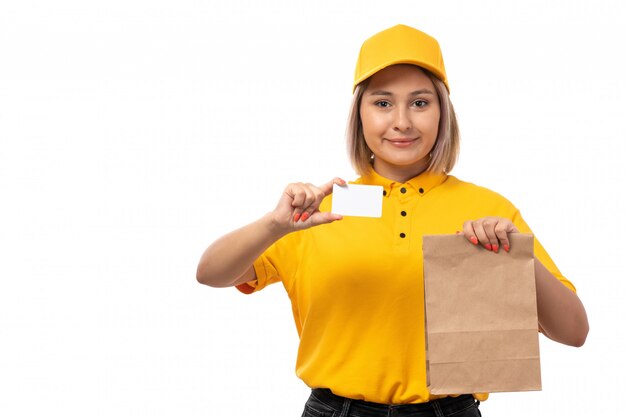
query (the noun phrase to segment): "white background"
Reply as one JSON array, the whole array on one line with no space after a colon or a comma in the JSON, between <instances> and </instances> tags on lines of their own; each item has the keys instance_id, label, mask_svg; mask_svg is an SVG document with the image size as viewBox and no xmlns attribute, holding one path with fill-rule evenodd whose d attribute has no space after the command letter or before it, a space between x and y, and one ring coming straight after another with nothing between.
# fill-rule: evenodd
<instances>
[{"instance_id":1,"label":"white background","mask_svg":"<svg viewBox=\"0 0 626 417\"><path fill-rule=\"evenodd\" d=\"M495 394L481 406L484 416L600 415L614 411L611 403L626 392L624 349L624 222L624 72L625 5L618 1L471 1L216 2L195 0L1 1L0 21L0 415L127 416L299 416L310 391L294 372L298 340L287 296L279 283L247 297L233 288L215 289L197 284L194 273L201 253L214 239L271 211L284 187L289 181L324 182L335 176L354 179L345 151L344 133L358 48L369 35L401 22L434 35L441 43L462 134L461 159L452 174L502 193L517 206L564 274L576 285L588 312L591 328L587 343L580 350L542 339L543 392Z\"/></svg>"}]
</instances>

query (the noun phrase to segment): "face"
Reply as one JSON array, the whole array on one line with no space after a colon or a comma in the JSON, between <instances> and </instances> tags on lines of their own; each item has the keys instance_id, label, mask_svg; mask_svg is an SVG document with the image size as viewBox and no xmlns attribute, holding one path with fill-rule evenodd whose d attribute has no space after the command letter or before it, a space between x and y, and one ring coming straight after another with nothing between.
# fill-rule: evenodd
<instances>
[{"instance_id":1,"label":"face","mask_svg":"<svg viewBox=\"0 0 626 417\"><path fill-rule=\"evenodd\" d=\"M372 76L362 98L360 112L365 140L367 145L374 155L373 169L384 177L403 182L417 175L426 169L430 161L429 154L437 138L440 110L437 94L434 86L427 75L417 66L406 64L400 64L385 68Z\"/></svg>"}]
</instances>

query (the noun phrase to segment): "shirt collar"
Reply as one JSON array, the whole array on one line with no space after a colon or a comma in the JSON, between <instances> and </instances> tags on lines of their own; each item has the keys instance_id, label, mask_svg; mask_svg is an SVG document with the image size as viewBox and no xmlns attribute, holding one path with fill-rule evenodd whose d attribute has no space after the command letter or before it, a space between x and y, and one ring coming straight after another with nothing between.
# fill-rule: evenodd
<instances>
[{"instance_id":1,"label":"shirt collar","mask_svg":"<svg viewBox=\"0 0 626 417\"><path fill-rule=\"evenodd\" d=\"M418 195L424 195L445 181L448 176L444 173L434 173L429 171L425 171L404 183L385 178L372 169L356 180L354 183L368 185L378 185L383 186L385 192L384 195L389 198L394 189L397 189L407 185L415 190Z\"/></svg>"}]
</instances>

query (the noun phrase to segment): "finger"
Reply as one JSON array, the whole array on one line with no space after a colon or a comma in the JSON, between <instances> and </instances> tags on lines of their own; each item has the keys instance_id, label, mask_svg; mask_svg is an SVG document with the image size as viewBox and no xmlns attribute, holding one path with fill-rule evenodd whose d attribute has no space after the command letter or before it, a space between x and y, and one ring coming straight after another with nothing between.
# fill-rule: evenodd
<instances>
[{"instance_id":1,"label":"finger","mask_svg":"<svg viewBox=\"0 0 626 417\"><path fill-rule=\"evenodd\" d=\"M519 233L519 231L512 221L508 219L502 219L503 221L498 223L503 225L499 227L504 227L504 233L507 237L504 239L500 239L501 242L505 251L508 252L510 251L511 244L510 240L508 236L511 233ZM498 230L498 226L497 229Z\"/></svg>"},{"instance_id":2,"label":"finger","mask_svg":"<svg viewBox=\"0 0 626 417\"><path fill-rule=\"evenodd\" d=\"M341 220L343 217L342 215L328 212L322 212L316 211L310 216L308 225L313 226L329 223L333 222L337 220Z\"/></svg>"},{"instance_id":3,"label":"finger","mask_svg":"<svg viewBox=\"0 0 626 417\"><path fill-rule=\"evenodd\" d=\"M473 226L472 221L465 221L463 225L463 233L467 240L468 239L472 244L477 245L478 243L478 239L474 230Z\"/></svg>"},{"instance_id":4,"label":"finger","mask_svg":"<svg viewBox=\"0 0 626 417\"><path fill-rule=\"evenodd\" d=\"M318 210L323 200L326 196L323 191L319 188L311 184L306 184L309 188L308 191L312 192L313 199L308 206L309 207L304 208L304 211L301 218L301 221L306 221L314 212ZM309 199L307 195L307 200L305 201L305 205L309 203Z\"/></svg>"},{"instance_id":5,"label":"finger","mask_svg":"<svg viewBox=\"0 0 626 417\"><path fill-rule=\"evenodd\" d=\"M488 250L492 250L492 246L483 226L483 219L472 221L472 225L477 238L478 238L478 243L480 244Z\"/></svg>"},{"instance_id":6,"label":"finger","mask_svg":"<svg viewBox=\"0 0 626 417\"><path fill-rule=\"evenodd\" d=\"M495 233L497 238L505 251L508 252L510 247L510 242L508 238L508 226L509 220L500 218L494 228Z\"/></svg>"},{"instance_id":7,"label":"finger","mask_svg":"<svg viewBox=\"0 0 626 417\"><path fill-rule=\"evenodd\" d=\"M294 209L293 213L293 217L294 223L298 221L303 211L302 206L306 198L306 193L302 184L300 183L295 183L288 186L286 193L292 198L291 205Z\"/></svg>"},{"instance_id":8,"label":"finger","mask_svg":"<svg viewBox=\"0 0 626 417\"><path fill-rule=\"evenodd\" d=\"M487 217L483 218L481 223L486 236L488 240L488 244L484 246L489 250L492 250L497 253L499 248L499 242L495 230L496 225L498 224L499 218L495 217Z\"/></svg>"},{"instance_id":9,"label":"finger","mask_svg":"<svg viewBox=\"0 0 626 417\"><path fill-rule=\"evenodd\" d=\"M292 198L291 205L293 207L300 207L303 203L306 196L304 189L303 184L299 183L295 183L289 185L286 193Z\"/></svg>"},{"instance_id":10,"label":"finger","mask_svg":"<svg viewBox=\"0 0 626 417\"><path fill-rule=\"evenodd\" d=\"M346 181L338 177L335 177L335 178L327 183L324 184L319 187L324 193L325 196L331 194L333 189L333 184L338 184L336 185L344 186L347 184Z\"/></svg>"},{"instance_id":11,"label":"finger","mask_svg":"<svg viewBox=\"0 0 626 417\"><path fill-rule=\"evenodd\" d=\"M341 186L346 186L346 181L336 176L334 179L324 184L319 187L316 187L311 184L306 184L313 190L319 190L321 193L321 195L315 191L315 199L312 201L316 204L310 203L307 208L307 212L303 213L301 220L305 221L318 209L320 204L324 197L331 194L333 189L333 185L337 184Z\"/></svg>"},{"instance_id":12,"label":"finger","mask_svg":"<svg viewBox=\"0 0 626 417\"><path fill-rule=\"evenodd\" d=\"M305 184L304 191L306 196L303 203L301 208L302 210L302 215L299 221L306 221L310 216L317 208L314 203L317 199L317 194L314 190L316 187L311 184Z\"/></svg>"},{"instance_id":13,"label":"finger","mask_svg":"<svg viewBox=\"0 0 626 417\"><path fill-rule=\"evenodd\" d=\"M310 184L305 184L304 188L305 198L303 203L302 206L303 211L305 211L313 204L316 199L316 195L312 188L313 186Z\"/></svg>"}]
</instances>

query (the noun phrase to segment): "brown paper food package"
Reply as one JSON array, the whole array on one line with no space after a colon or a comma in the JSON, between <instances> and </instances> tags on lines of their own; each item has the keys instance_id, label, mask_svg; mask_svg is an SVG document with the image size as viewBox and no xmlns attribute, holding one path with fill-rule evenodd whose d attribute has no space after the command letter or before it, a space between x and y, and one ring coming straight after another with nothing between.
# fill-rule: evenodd
<instances>
[{"instance_id":1,"label":"brown paper food package","mask_svg":"<svg viewBox=\"0 0 626 417\"><path fill-rule=\"evenodd\" d=\"M423 235L427 369L428 386L432 394L454 394L541 390L541 382L533 246L533 235L515 233L508 236L511 242L510 253L500 250L497 254L478 245L473 245L462 235Z\"/></svg>"}]
</instances>

